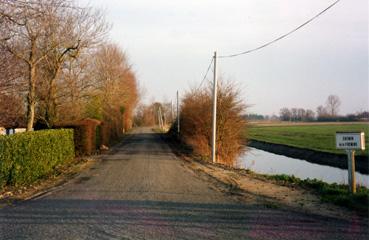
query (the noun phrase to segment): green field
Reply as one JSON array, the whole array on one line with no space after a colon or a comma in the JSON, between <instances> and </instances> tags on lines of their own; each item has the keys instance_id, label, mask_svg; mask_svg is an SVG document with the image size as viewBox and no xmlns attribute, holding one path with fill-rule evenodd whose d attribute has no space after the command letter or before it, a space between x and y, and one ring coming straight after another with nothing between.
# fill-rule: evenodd
<instances>
[{"instance_id":1,"label":"green field","mask_svg":"<svg viewBox=\"0 0 369 240\"><path fill-rule=\"evenodd\" d=\"M365 131L366 147L366 151L357 151L356 155L361 155L368 156L368 151L369 145L368 141L369 133L369 125L364 123L362 124L334 124L320 125L308 124L310 125L283 125L263 126L253 125L249 127L245 133L245 136L252 140L257 140L266 142L286 145L296 147L308 149L325 152L345 154L343 150L337 150L335 146L335 133L338 131Z\"/></svg>"}]
</instances>

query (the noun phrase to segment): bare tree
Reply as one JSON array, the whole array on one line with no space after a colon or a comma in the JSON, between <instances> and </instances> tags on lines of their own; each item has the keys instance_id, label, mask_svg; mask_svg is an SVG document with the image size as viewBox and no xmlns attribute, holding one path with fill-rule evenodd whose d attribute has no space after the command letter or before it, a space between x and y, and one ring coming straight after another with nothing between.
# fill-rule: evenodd
<instances>
[{"instance_id":1,"label":"bare tree","mask_svg":"<svg viewBox=\"0 0 369 240\"><path fill-rule=\"evenodd\" d=\"M280 114L279 112L280 118L283 121L290 121L291 119L291 111L287 108L286 107L281 109L280 110Z\"/></svg>"},{"instance_id":2,"label":"bare tree","mask_svg":"<svg viewBox=\"0 0 369 240\"><path fill-rule=\"evenodd\" d=\"M313 121L315 117L315 115L314 111L313 111L310 109L306 109L305 116L306 117L304 117L306 121Z\"/></svg>"},{"instance_id":3,"label":"bare tree","mask_svg":"<svg viewBox=\"0 0 369 240\"><path fill-rule=\"evenodd\" d=\"M310 121L314 120L315 115L313 111L309 109L297 108L292 108L291 110L287 108L284 108L280 109L280 119L283 121L291 121L292 119L295 121Z\"/></svg>"},{"instance_id":4,"label":"bare tree","mask_svg":"<svg viewBox=\"0 0 369 240\"><path fill-rule=\"evenodd\" d=\"M26 76L28 88L27 91L27 131L30 131L33 127L35 114L36 98L36 77L37 68L42 60L46 57L50 49L44 46L41 49L40 43L46 36L45 28L49 23L50 16L49 15L50 11L46 11L46 8L50 7L54 2L45 0L39 1L20 1L2 0L0 7L0 20L3 25L0 35L1 37L0 42L1 46L18 59L22 61L26 64L27 68Z\"/></svg>"},{"instance_id":5,"label":"bare tree","mask_svg":"<svg viewBox=\"0 0 369 240\"><path fill-rule=\"evenodd\" d=\"M336 117L338 115L339 109L339 108L341 104L340 98L336 95L329 95L326 101L326 107L328 114L332 117Z\"/></svg>"},{"instance_id":6,"label":"bare tree","mask_svg":"<svg viewBox=\"0 0 369 240\"><path fill-rule=\"evenodd\" d=\"M317 107L316 111L317 115L317 119L320 120L328 118L328 113L326 109L326 108L321 105Z\"/></svg>"},{"instance_id":7,"label":"bare tree","mask_svg":"<svg viewBox=\"0 0 369 240\"><path fill-rule=\"evenodd\" d=\"M5 127L11 128L16 127L23 127L24 123L24 111L23 102L21 97L17 96L13 93L14 94L0 94L0 126Z\"/></svg>"},{"instance_id":8,"label":"bare tree","mask_svg":"<svg viewBox=\"0 0 369 240\"><path fill-rule=\"evenodd\" d=\"M156 119L155 118L154 106L153 104L149 105L144 105L142 104L137 107L135 115L135 124L139 126L154 126L155 124Z\"/></svg>"},{"instance_id":9,"label":"bare tree","mask_svg":"<svg viewBox=\"0 0 369 240\"><path fill-rule=\"evenodd\" d=\"M110 124L111 133L115 135L111 137L117 137L124 131L132 127L133 119L133 112L138 100L138 94L137 83L134 72L132 71L125 54L121 50L117 45L111 44L105 44L100 47L94 55L92 67L89 78L93 81L96 88L91 94L87 107L89 117L100 117L106 122ZM94 116L95 113L99 113L99 116Z\"/></svg>"},{"instance_id":10,"label":"bare tree","mask_svg":"<svg viewBox=\"0 0 369 240\"><path fill-rule=\"evenodd\" d=\"M58 89L57 80L62 78L59 76L62 71L62 67L69 61L73 61L86 51L92 52L91 50L102 43L109 27L105 21L102 11L93 11L87 8L79 8L68 1L68 5L62 5L56 9L52 19L49 19L53 23L49 25L47 30L49 33L43 44L47 46L54 46L43 61L42 76L43 87L40 92L42 103L40 106L40 112L39 117L49 128L57 118L57 96Z\"/></svg>"},{"instance_id":11,"label":"bare tree","mask_svg":"<svg viewBox=\"0 0 369 240\"><path fill-rule=\"evenodd\" d=\"M0 29L0 46L26 65L27 95L27 131L31 130L35 120L35 110L39 97L43 100L45 109L44 120L50 123L50 116L54 115L55 109L55 95L56 89L55 82L58 77L61 68L68 57L77 57L81 49L90 47L95 44L100 42L107 29L107 26L104 21L101 12L92 12L90 8L81 8L74 5L73 1L65 0L30 0L26 1L20 0L0 0L0 19L2 27Z\"/></svg>"},{"instance_id":12,"label":"bare tree","mask_svg":"<svg viewBox=\"0 0 369 240\"><path fill-rule=\"evenodd\" d=\"M18 94L24 91L24 66L22 61L20 61L11 54L5 49L0 46L0 94L18 93Z\"/></svg>"},{"instance_id":13,"label":"bare tree","mask_svg":"<svg viewBox=\"0 0 369 240\"><path fill-rule=\"evenodd\" d=\"M302 108L298 108L297 113L297 120L299 121L303 121L305 120L306 110Z\"/></svg>"},{"instance_id":14,"label":"bare tree","mask_svg":"<svg viewBox=\"0 0 369 240\"><path fill-rule=\"evenodd\" d=\"M85 109L87 101L93 96L95 89L95 82L91 80L90 75L90 70L89 66L92 62L89 55L83 54L72 61L68 61L62 69L62 73L57 85L58 90L56 94L56 98L58 121L73 121L81 119L85 116ZM66 108L69 111L65 111Z\"/></svg>"},{"instance_id":15,"label":"bare tree","mask_svg":"<svg viewBox=\"0 0 369 240\"><path fill-rule=\"evenodd\" d=\"M296 108L291 108L291 117L292 121L297 121L298 119L298 109Z\"/></svg>"}]
</instances>

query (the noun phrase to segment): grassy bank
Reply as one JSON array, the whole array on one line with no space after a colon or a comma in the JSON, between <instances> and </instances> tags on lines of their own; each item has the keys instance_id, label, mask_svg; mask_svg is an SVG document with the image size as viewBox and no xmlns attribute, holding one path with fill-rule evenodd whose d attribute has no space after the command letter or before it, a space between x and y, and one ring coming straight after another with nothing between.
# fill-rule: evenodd
<instances>
[{"instance_id":1,"label":"grassy bank","mask_svg":"<svg viewBox=\"0 0 369 240\"><path fill-rule=\"evenodd\" d=\"M189 161L196 159L196 161L192 161L190 166L197 171L203 172L224 183L229 185L229 190L238 192L241 189L254 194L267 196L271 199L280 199L283 203L287 195L294 200L285 204L295 204L300 207L309 208L315 208L321 211L320 207L316 208L317 204L321 206L319 202L308 202L305 191L301 191L301 189L306 189L319 200L323 203L330 203L350 209L366 216L369 210L369 190L364 187L357 187L357 194L353 195L349 193L347 185L333 184L329 184L316 179L308 179L304 180L288 175L271 175L256 173L248 169L239 169L219 164L213 164L202 161L185 145L179 142L171 136L162 134L163 138L169 145L175 154L180 157ZM278 186L287 187L287 191L285 188L278 188ZM244 186L248 184L250 186Z\"/></svg>"},{"instance_id":2,"label":"grassy bank","mask_svg":"<svg viewBox=\"0 0 369 240\"><path fill-rule=\"evenodd\" d=\"M283 175L261 175L266 178L288 186L295 185L311 190L317 193L323 202L333 203L337 205L342 206L364 213L368 213L369 209L369 190L364 187L357 187L357 194L351 194L348 190L348 185L333 184L329 184L319 180L315 179L308 179L302 180L293 176L286 175L282 174Z\"/></svg>"},{"instance_id":3,"label":"grassy bank","mask_svg":"<svg viewBox=\"0 0 369 240\"><path fill-rule=\"evenodd\" d=\"M325 152L339 154L343 154L343 150L337 150L335 144L335 133L339 131L364 131L366 136L366 147L369 148L369 125L364 123L362 124L338 124L319 125L298 125L268 126L251 125L247 131L247 135L248 139L262 141L272 143L279 144ZM364 151L357 151L357 155L361 155L368 156L368 150Z\"/></svg>"}]
</instances>

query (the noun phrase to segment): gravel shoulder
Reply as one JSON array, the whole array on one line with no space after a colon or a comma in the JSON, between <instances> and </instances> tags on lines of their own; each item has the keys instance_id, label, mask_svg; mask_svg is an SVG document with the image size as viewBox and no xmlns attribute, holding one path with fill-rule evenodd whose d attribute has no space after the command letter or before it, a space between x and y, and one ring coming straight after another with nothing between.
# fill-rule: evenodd
<instances>
[{"instance_id":1,"label":"gravel shoulder","mask_svg":"<svg viewBox=\"0 0 369 240\"><path fill-rule=\"evenodd\" d=\"M322 216L339 218L344 219L360 219L364 222L369 220L353 211L328 203L322 202L319 196L306 189L296 186L287 186L279 184L275 181L266 179L255 174L246 171L224 167L224 166L209 164L196 161L187 160L189 168L201 175L206 179L218 182L219 190L228 191L230 195L236 195L237 197L245 202L252 202L260 204L263 204L268 207L286 209L292 209L296 211L312 214L318 214Z\"/></svg>"}]
</instances>

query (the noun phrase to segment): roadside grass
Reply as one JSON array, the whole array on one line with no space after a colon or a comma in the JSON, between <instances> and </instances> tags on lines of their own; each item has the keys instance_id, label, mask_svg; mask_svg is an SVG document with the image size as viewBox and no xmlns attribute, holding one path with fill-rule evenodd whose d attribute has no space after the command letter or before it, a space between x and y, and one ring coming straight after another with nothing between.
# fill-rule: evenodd
<instances>
[{"instance_id":1,"label":"roadside grass","mask_svg":"<svg viewBox=\"0 0 369 240\"><path fill-rule=\"evenodd\" d=\"M369 189L361 186L357 187L357 194L351 194L348 189L348 185L338 184L331 184L315 179L307 179L303 180L289 175L282 174L280 175L261 175L267 179L276 181L277 183L282 184L289 186L293 185L302 187L313 191L317 193L322 201L335 204L341 206L358 211L359 213L368 214L369 208Z\"/></svg>"},{"instance_id":2,"label":"roadside grass","mask_svg":"<svg viewBox=\"0 0 369 240\"><path fill-rule=\"evenodd\" d=\"M70 163L59 166L55 168L53 172L47 174L33 182L19 186L5 186L0 189L0 209L4 206L11 204L14 201L23 200L27 199L33 195L37 194L53 187L63 184L71 178L75 176L83 169L87 166L91 158L87 157L75 157Z\"/></svg>"},{"instance_id":3,"label":"roadside grass","mask_svg":"<svg viewBox=\"0 0 369 240\"><path fill-rule=\"evenodd\" d=\"M344 154L343 150L337 150L335 144L335 133L339 131L365 131L366 147L369 148L369 125L364 123L362 124L341 124L343 125L335 124L320 125L276 126L259 126L255 125L251 126L245 131L244 135L247 139L260 141L291 146L301 148L324 152L339 154ZM368 156L368 150L363 151L357 151L356 155Z\"/></svg>"},{"instance_id":4,"label":"roadside grass","mask_svg":"<svg viewBox=\"0 0 369 240\"><path fill-rule=\"evenodd\" d=\"M235 171L243 175L247 175L254 178L274 182L279 185L286 186L292 189L297 186L313 192L324 202L330 203L357 211L359 213L367 216L369 213L369 189L361 186L357 188L357 193L353 195L348 190L348 186L341 184L329 184L317 179L307 179L303 180L296 177L284 174L278 175L270 175L257 173L249 169L239 169L219 164L216 165L226 169ZM186 144L179 142L173 135L166 135L166 139L176 155L186 156L199 162L204 163L199 156L194 155L192 150ZM229 184L229 188L230 192L237 193L239 192L240 188L237 184ZM274 203L266 203L265 207L270 208L278 208L279 206Z\"/></svg>"}]
</instances>

